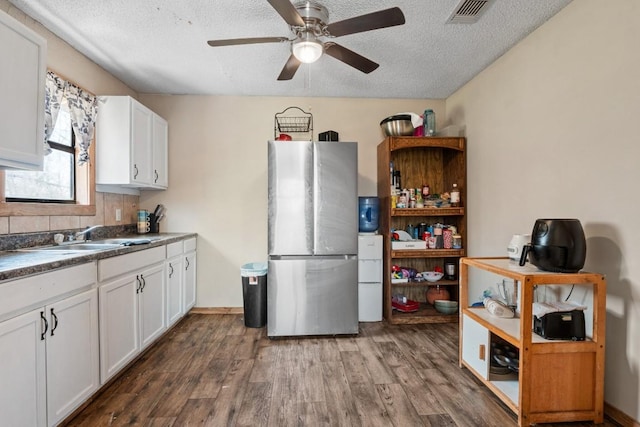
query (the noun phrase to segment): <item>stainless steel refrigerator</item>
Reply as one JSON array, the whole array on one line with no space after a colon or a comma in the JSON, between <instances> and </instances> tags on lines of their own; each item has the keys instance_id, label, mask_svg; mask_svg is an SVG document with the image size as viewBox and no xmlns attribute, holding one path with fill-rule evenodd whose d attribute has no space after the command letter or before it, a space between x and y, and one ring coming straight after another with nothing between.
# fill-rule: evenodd
<instances>
[{"instance_id":1,"label":"stainless steel refrigerator","mask_svg":"<svg viewBox=\"0 0 640 427\"><path fill-rule=\"evenodd\" d=\"M358 216L357 191L357 143L351 142L268 141L269 170L268 175L268 245L267 324L268 336L358 334L358 294L357 249Z\"/></svg>"}]
</instances>

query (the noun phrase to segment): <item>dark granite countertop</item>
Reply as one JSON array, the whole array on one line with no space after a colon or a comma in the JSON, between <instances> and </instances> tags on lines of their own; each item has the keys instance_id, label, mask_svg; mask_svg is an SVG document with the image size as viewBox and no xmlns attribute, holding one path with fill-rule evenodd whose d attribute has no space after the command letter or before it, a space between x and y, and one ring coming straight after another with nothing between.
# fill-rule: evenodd
<instances>
[{"instance_id":1,"label":"dark granite countertop","mask_svg":"<svg viewBox=\"0 0 640 427\"><path fill-rule=\"evenodd\" d=\"M0 281L46 272L57 268L66 267L143 250L176 242L192 237L196 237L196 233L159 233L161 234L134 235L130 234L114 236L112 237L133 239L148 238L153 239L150 243L140 245L124 246L96 251L79 252L71 253L67 252L59 253L55 251L32 251L25 248L0 251Z\"/></svg>"}]
</instances>

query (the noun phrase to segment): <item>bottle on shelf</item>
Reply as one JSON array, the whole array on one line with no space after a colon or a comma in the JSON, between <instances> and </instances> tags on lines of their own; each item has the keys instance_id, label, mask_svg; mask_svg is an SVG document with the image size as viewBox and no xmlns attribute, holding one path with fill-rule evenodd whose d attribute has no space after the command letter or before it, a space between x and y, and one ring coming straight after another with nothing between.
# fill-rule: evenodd
<instances>
[{"instance_id":1,"label":"bottle on shelf","mask_svg":"<svg viewBox=\"0 0 640 427\"><path fill-rule=\"evenodd\" d=\"M393 184L396 190L399 191L402 189L401 184L401 172L398 170L394 170L393 177Z\"/></svg>"},{"instance_id":2,"label":"bottle on shelf","mask_svg":"<svg viewBox=\"0 0 640 427\"><path fill-rule=\"evenodd\" d=\"M450 192L450 203L452 207L459 207L460 205L460 190L457 185L458 184L454 183Z\"/></svg>"},{"instance_id":3,"label":"bottle on shelf","mask_svg":"<svg viewBox=\"0 0 640 427\"><path fill-rule=\"evenodd\" d=\"M435 120L435 115L434 111L430 109L425 109L423 116L423 126L424 130L423 133L425 137L431 136L435 136L436 131Z\"/></svg>"}]
</instances>

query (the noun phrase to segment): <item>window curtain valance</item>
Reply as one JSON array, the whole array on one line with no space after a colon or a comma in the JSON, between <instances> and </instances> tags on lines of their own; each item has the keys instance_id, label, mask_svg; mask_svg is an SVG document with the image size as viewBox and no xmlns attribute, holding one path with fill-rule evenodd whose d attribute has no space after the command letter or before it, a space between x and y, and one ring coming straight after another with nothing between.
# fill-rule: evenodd
<instances>
[{"instance_id":1,"label":"window curtain valance","mask_svg":"<svg viewBox=\"0 0 640 427\"><path fill-rule=\"evenodd\" d=\"M96 96L77 86L63 79L52 71L48 71L46 80L45 91L45 153L49 154L51 150L47 142L52 135L62 100L66 99L70 112L72 128L79 148L78 159L79 166L89 161L88 151L93 137L98 107L98 100Z\"/></svg>"}]
</instances>

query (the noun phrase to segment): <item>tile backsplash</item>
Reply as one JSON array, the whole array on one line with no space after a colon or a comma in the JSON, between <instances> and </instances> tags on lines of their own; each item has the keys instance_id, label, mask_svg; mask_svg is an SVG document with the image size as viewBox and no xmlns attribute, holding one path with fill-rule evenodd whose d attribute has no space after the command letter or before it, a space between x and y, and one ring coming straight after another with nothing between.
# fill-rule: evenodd
<instances>
[{"instance_id":1,"label":"tile backsplash","mask_svg":"<svg viewBox=\"0 0 640 427\"><path fill-rule=\"evenodd\" d=\"M18 216L0 217L0 235L5 234L28 233L72 229L83 228L94 225L101 225L110 226L136 224L136 214L139 203L139 196L120 194L96 192L96 215L92 216L50 216L46 215L36 216ZM121 221L116 220L116 209L121 211ZM45 214L46 208L42 208Z\"/></svg>"}]
</instances>

